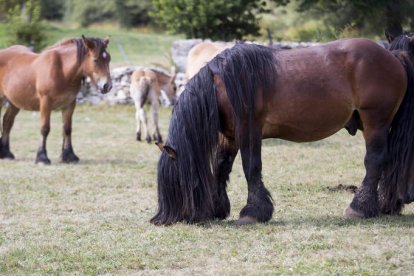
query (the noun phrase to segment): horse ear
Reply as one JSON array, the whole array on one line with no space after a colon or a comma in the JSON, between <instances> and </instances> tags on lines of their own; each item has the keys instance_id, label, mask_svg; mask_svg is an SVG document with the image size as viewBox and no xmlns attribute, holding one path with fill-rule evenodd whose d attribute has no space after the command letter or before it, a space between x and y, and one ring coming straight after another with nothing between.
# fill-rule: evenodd
<instances>
[{"instance_id":1,"label":"horse ear","mask_svg":"<svg viewBox=\"0 0 414 276\"><path fill-rule=\"evenodd\" d=\"M110 36L107 36L103 41L106 47L109 43L110 41Z\"/></svg>"},{"instance_id":2,"label":"horse ear","mask_svg":"<svg viewBox=\"0 0 414 276\"><path fill-rule=\"evenodd\" d=\"M394 39L395 38L391 33L386 30L385 32L385 36L388 42L391 43Z\"/></svg>"},{"instance_id":3,"label":"horse ear","mask_svg":"<svg viewBox=\"0 0 414 276\"><path fill-rule=\"evenodd\" d=\"M161 143L156 142L155 144L157 145L161 152L164 151L169 155L169 157L175 160L176 158L176 152L172 147L165 145L164 145Z\"/></svg>"},{"instance_id":4,"label":"horse ear","mask_svg":"<svg viewBox=\"0 0 414 276\"><path fill-rule=\"evenodd\" d=\"M155 145L158 146L158 147L162 153L163 149L164 151L164 145L161 143L156 142Z\"/></svg>"},{"instance_id":5,"label":"horse ear","mask_svg":"<svg viewBox=\"0 0 414 276\"><path fill-rule=\"evenodd\" d=\"M95 46L96 45L92 42L94 41L92 41L87 38L82 34L82 39L85 46L85 47L89 49L93 49Z\"/></svg>"},{"instance_id":6,"label":"horse ear","mask_svg":"<svg viewBox=\"0 0 414 276\"><path fill-rule=\"evenodd\" d=\"M174 149L168 146L165 146L163 147L166 152L169 156L171 158L174 160L176 159L176 153Z\"/></svg>"}]
</instances>

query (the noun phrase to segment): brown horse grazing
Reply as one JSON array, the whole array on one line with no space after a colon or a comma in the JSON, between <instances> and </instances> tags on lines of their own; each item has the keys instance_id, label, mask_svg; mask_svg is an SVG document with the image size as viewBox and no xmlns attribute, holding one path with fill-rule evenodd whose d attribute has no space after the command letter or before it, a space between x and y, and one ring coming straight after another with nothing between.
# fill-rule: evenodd
<instances>
[{"instance_id":1,"label":"brown horse grazing","mask_svg":"<svg viewBox=\"0 0 414 276\"><path fill-rule=\"evenodd\" d=\"M187 58L186 72L186 76L187 80L191 79L196 73L218 54L227 48L234 46L235 45L231 43L217 42L211 42L205 41L207 42L202 42L194 46L189 52Z\"/></svg>"},{"instance_id":2,"label":"brown horse grazing","mask_svg":"<svg viewBox=\"0 0 414 276\"><path fill-rule=\"evenodd\" d=\"M50 164L46 149L46 140L50 130L50 118L52 110L61 109L63 122L63 143L61 160L65 163L78 162L79 158L74 153L71 142L72 118L76 103L76 96L80 89L82 81L87 75L102 93L107 93L112 87L109 68L110 56L106 49L110 39L85 38L83 35L81 39L67 39L47 48L39 54L31 52L29 48L22 46L14 46L0 51L0 96L8 98L9 106L3 117L3 128L0 149L0 158L14 159L9 146L9 136L14 120L20 109L40 111L42 140L36 158L36 163Z\"/></svg>"},{"instance_id":3,"label":"brown horse grazing","mask_svg":"<svg viewBox=\"0 0 414 276\"><path fill-rule=\"evenodd\" d=\"M328 137L346 126L353 135L358 129L363 131L366 147L365 165L366 174L351 203L344 213L346 217L369 218L380 214L380 206L389 206L389 213L399 213L399 206L387 196L399 190L398 201L404 202L407 192L408 172L413 161L414 117L413 43L410 39L411 51L390 52L370 40L362 39L345 39L309 48L281 51L257 45L239 44L219 54L192 78L174 107L166 143L158 164L158 212L150 221L157 225L170 224L182 221L192 223L216 218L223 219L230 214L230 204L226 190L227 183L236 154L240 149L243 168L248 185L247 205L241 210L237 224L264 222L271 220L274 207L270 194L262 182L261 140L265 138L277 138L298 142L316 141ZM384 188L391 190L378 200L378 185L380 178Z\"/></svg>"},{"instance_id":4,"label":"brown horse grazing","mask_svg":"<svg viewBox=\"0 0 414 276\"><path fill-rule=\"evenodd\" d=\"M141 142L142 127L145 138L149 144L151 141L151 137L148 130L147 118L144 106L147 102L151 104L151 108L154 127L153 139L159 143L162 143L162 137L160 133L158 123L159 99L161 95L161 90L165 91L170 102L174 104L176 95L175 74L171 75L156 69L144 68L136 69L131 76L130 94L135 103L136 113L135 115L137 124L136 133L136 139Z\"/></svg>"}]
</instances>

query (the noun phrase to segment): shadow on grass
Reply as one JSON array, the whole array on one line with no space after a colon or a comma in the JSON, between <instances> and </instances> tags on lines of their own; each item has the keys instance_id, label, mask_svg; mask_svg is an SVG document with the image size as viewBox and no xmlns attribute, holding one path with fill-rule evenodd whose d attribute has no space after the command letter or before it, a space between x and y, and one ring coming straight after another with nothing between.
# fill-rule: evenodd
<instances>
[{"instance_id":1,"label":"shadow on grass","mask_svg":"<svg viewBox=\"0 0 414 276\"><path fill-rule=\"evenodd\" d=\"M375 218L363 219L347 219L340 216L326 216L318 217L296 218L289 220L280 220L274 219L269 222L250 225L236 226L235 224L236 220L225 220L221 221L217 220L195 224L196 226L204 228L219 227L239 229L247 229L245 230L267 227L276 227L297 226L302 228L307 226L312 227L344 227L342 228L357 226L376 226L374 225L390 227L390 226L397 227L412 228L414 220L414 214L407 214L403 215L383 215Z\"/></svg>"},{"instance_id":2,"label":"shadow on grass","mask_svg":"<svg viewBox=\"0 0 414 276\"><path fill-rule=\"evenodd\" d=\"M108 164L115 165L128 164L135 165L133 164L138 164L138 161L137 160L119 159L81 159L79 163L75 165L103 165ZM64 165L66 164L60 163L58 163Z\"/></svg>"}]
</instances>

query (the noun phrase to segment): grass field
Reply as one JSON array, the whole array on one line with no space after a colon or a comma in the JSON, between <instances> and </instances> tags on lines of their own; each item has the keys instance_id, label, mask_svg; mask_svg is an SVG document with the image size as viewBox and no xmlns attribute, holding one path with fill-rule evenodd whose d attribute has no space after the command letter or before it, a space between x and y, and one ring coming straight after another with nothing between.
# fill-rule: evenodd
<instances>
[{"instance_id":1,"label":"grass field","mask_svg":"<svg viewBox=\"0 0 414 276\"><path fill-rule=\"evenodd\" d=\"M265 140L263 148L263 172L266 185L273 195L276 211L270 223L237 228L232 225L246 200L246 186L239 157L236 161L228 190L232 206L231 217L227 220L193 225L179 224L168 227L155 227L147 221L157 212L156 167L159 152L156 146L135 142L133 111L132 106L83 106L77 108L74 118L74 149L81 159L78 165L63 165L58 162L61 144L60 114L54 112L48 148L52 166L38 166L33 163L39 139L39 113L20 112L12 134L11 147L17 159L13 161L0 160L0 274L11 275L34 274L109 274L182 275L206 274L211 275L303 274L326 275L411 275L414 261L414 208L408 205L402 216L384 217L365 220L346 220L342 218L342 211L352 199L352 194L344 191L332 192L327 188L342 184L358 184L363 176L363 141L360 135L351 138L344 130L326 140L314 143L297 144L276 140ZM169 108L161 113L161 128L165 137L170 113Z\"/></svg>"},{"instance_id":2,"label":"grass field","mask_svg":"<svg viewBox=\"0 0 414 276\"><path fill-rule=\"evenodd\" d=\"M135 65L148 66L161 65L169 69L171 68L171 46L174 41L183 37L157 33L134 30L123 30L111 25L102 25L89 28L74 28L59 24L54 24L50 23L46 33L47 37L46 45L51 45L62 39L71 37L80 38L83 33L85 36L98 37L103 38L107 36L111 36L111 41L109 45L109 51L112 58L111 67L116 67L128 65ZM7 36L7 26L0 23L0 49L9 46ZM122 50L126 54L122 55Z\"/></svg>"}]
</instances>

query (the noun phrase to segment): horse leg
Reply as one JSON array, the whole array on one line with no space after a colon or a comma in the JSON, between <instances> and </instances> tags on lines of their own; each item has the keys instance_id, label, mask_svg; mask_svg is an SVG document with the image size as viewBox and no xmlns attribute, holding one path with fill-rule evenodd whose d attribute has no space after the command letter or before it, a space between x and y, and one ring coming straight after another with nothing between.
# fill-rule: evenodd
<instances>
[{"instance_id":1,"label":"horse leg","mask_svg":"<svg viewBox=\"0 0 414 276\"><path fill-rule=\"evenodd\" d=\"M146 141L149 143L151 142L151 138L149 134L148 129L147 118L146 113L144 109L144 103L137 103L135 104L136 108L136 118L138 123L137 130L137 140L140 141L141 141L141 129L145 136Z\"/></svg>"},{"instance_id":2,"label":"horse leg","mask_svg":"<svg viewBox=\"0 0 414 276\"><path fill-rule=\"evenodd\" d=\"M158 143L162 143L163 142L162 137L159 130L158 121L159 102L158 100L153 100L152 103L151 107L153 122L154 128L153 139L157 141Z\"/></svg>"},{"instance_id":3,"label":"horse leg","mask_svg":"<svg viewBox=\"0 0 414 276\"><path fill-rule=\"evenodd\" d=\"M366 143L366 154L364 160L364 164L367 171L361 186L357 190L351 203L344 212L345 217L352 218L364 218L377 216L379 214L378 193L377 189L379 180L387 157L387 151L388 133L389 125L386 125L379 128L373 128L364 125L364 132L363 132Z\"/></svg>"},{"instance_id":4,"label":"horse leg","mask_svg":"<svg viewBox=\"0 0 414 276\"><path fill-rule=\"evenodd\" d=\"M11 103L9 101L9 106L6 111L3 117L3 129L1 138L0 151L0 159L14 159L14 155L13 154L10 150L10 144L9 142L10 132L14 123L15 118L18 113L19 113L20 109L19 109Z\"/></svg>"},{"instance_id":5,"label":"horse leg","mask_svg":"<svg viewBox=\"0 0 414 276\"><path fill-rule=\"evenodd\" d=\"M258 222L266 222L271 219L274 209L272 199L270 194L263 184L262 179L261 143L262 139L261 130L257 128L251 130L252 134L246 133L245 135L241 135L241 145L240 149L241 153L243 169L248 183L248 193L247 204L241 211L239 220L235 223L238 225L248 224Z\"/></svg>"},{"instance_id":6,"label":"horse leg","mask_svg":"<svg viewBox=\"0 0 414 276\"><path fill-rule=\"evenodd\" d=\"M214 197L214 217L220 219L224 219L229 216L230 212L230 202L226 190L227 184L232 167L236 156L238 151L238 147L234 143L234 141L231 141L224 137L222 137L222 140L217 150L217 161L215 171L217 187L216 193Z\"/></svg>"},{"instance_id":7,"label":"horse leg","mask_svg":"<svg viewBox=\"0 0 414 276\"><path fill-rule=\"evenodd\" d=\"M46 98L48 97L44 97L40 99L40 111L41 129L41 133L42 137L40 145L38 149L36 158L35 163L37 164L39 163L47 165L50 164L50 160L47 155L46 145L47 137L50 131L50 126L51 106L50 99Z\"/></svg>"},{"instance_id":8,"label":"horse leg","mask_svg":"<svg viewBox=\"0 0 414 276\"><path fill-rule=\"evenodd\" d=\"M64 163L76 163L80 160L79 159L76 155L73 150L71 138L72 128L72 118L74 110L76 105L76 101L73 101L70 105L62 110L63 133L63 139L62 150L61 161Z\"/></svg>"}]
</instances>

